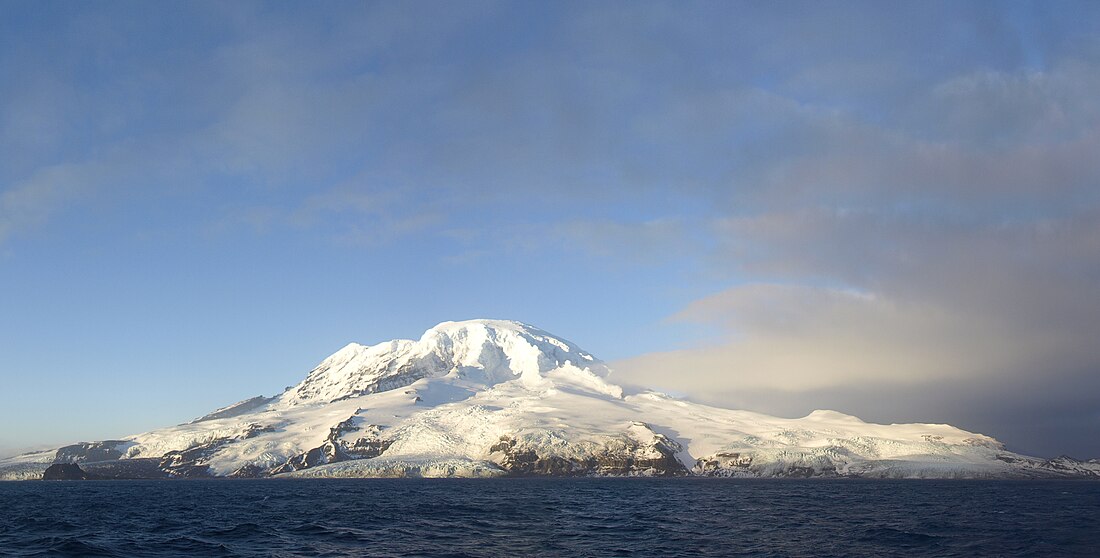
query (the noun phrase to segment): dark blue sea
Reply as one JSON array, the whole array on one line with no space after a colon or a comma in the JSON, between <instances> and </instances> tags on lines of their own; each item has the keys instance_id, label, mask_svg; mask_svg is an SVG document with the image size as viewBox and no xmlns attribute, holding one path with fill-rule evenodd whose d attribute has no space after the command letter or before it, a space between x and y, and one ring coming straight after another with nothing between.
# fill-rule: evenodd
<instances>
[{"instance_id":1,"label":"dark blue sea","mask_svg":"<svg viewBox=\"0 0 1100 558\"><path fill-rule=\"evenodd\" d=\"M1100 556L1100 481L868 481L675 479L550 479L410 480L104 481L0 482L0 556L483 556L492 557L537 556Z\"/></svg>"}]
</instances>

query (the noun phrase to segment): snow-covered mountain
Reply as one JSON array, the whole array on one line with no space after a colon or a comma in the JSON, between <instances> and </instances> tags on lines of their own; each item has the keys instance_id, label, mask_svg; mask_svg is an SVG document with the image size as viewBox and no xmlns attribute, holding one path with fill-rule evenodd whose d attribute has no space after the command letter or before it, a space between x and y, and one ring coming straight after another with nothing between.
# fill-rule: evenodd
<instances>
[{"instance_id":1,"label":"snow-covered mountain","mask_svg":"<svg viewBox=\"0 0 1100 558\"><path fill-rule=\"evenodd\" d=\"M349 344L321 362L302 382L273 397L254 397L212 412L189 423L115 440L85 443L0 460L0 479L40 478L52 463L76 463L90 475L108 478L147 478L213 476L246 477L280 476L309 477L572 475L832 476L893 478L1100 477L1100 462L1064 458L1049 460L1010 453L995 439L942 424L870 424L834 411L817 411L798 419L778 418L751 412L715 408L648 391L628 392L613 382L613 374L602 362L570 342L533 327L509 320L448 321L428 330L419 340L397 340L370 346Z\"/></svg>"}]
</instances>

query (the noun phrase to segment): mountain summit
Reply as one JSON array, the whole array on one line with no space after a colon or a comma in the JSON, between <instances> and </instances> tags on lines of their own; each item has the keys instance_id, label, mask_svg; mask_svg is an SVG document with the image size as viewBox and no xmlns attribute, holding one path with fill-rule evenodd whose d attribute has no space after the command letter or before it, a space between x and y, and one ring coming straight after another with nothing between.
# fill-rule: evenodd
<instances>
[{"instance_id":1,"label":"mountain summit","mask_svg":"<svg viewBox=\"0 0 1100 558\"><path fill-rule=\"evenodd\" d=\"M712 407L649 392L626 395L600 360L566 340L518 321L472 320L442 323L426 331L419 340L396 340L368 346L351 343L322 361L300 383L273 397L254 397L214 411L191 422L117 440L86 442L0 460L0 479L39 479L52 464L77 464L86 478L247 477L288 476L326 477L559 475L566 476L759 476L921 478L985 478L1100 477L1100 463L1061 458L1049 460L1014 454L990 437L939 424L876 425L839 412L818 410L802 418L790 419Z\"/></svg>"},{"instance_id":2,"label":"mountain summit","mask_svg":"<svg viewBox=\"0 0 1100 558\"><path fill-rule=\"evenodd\" d=\"M609 371L603 364L570 342L528 325L512 321L478 319L459 322L444 322L426 331L419 341L395 340L371 346L349 344L320 363L303 381L280 397L280 401L290 405L332 401L401 388L427 378L445 378L484 388L503 382L518 381L532 387L545 384L549 374L565 370L590 377L605 377Z\"/></svg>"}]
</instances>

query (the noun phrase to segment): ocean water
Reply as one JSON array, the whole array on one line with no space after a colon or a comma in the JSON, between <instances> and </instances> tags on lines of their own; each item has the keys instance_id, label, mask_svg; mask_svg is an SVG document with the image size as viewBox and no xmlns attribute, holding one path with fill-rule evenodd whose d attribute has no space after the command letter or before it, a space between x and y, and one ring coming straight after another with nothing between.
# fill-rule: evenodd
<instances>
[{"instance_id":1,"label":"ocean water","mask_svg":"<svg viewBox=\"0 0 1100 558\"><path fill-rule=\"evenodd\" d=\"M0 556L27 556L694 556L1100 556L1100 483L1084 481L912 481L665 479L501 479L485 480L372 480L132 481L0 482Z\"/></svg>"}]
</instances>

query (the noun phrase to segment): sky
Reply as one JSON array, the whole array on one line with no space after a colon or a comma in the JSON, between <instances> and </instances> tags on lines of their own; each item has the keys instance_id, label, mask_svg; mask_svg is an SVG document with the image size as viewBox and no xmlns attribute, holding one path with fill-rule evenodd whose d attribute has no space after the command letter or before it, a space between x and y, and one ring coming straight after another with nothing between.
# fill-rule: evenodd
<instances>
[{"instance_id":1,"label":"sky","mask_svg":"<svg viewBox=\"0 0 1100 558\"><path fill-rule=\"evenodd\" d=\"M792 417L831 408L871 421L947 423L996 437L1018 452L1100 458L1100 53L1100 5L1094 2L492 2L0 2L0 454L79 441L114 438L186 421L237 400L280 392L345 343L417 337L437 322L485 317L524 321L573 341L611 364L620 383L648 386L701 402Z\"/></svg>"}]
</instances>

